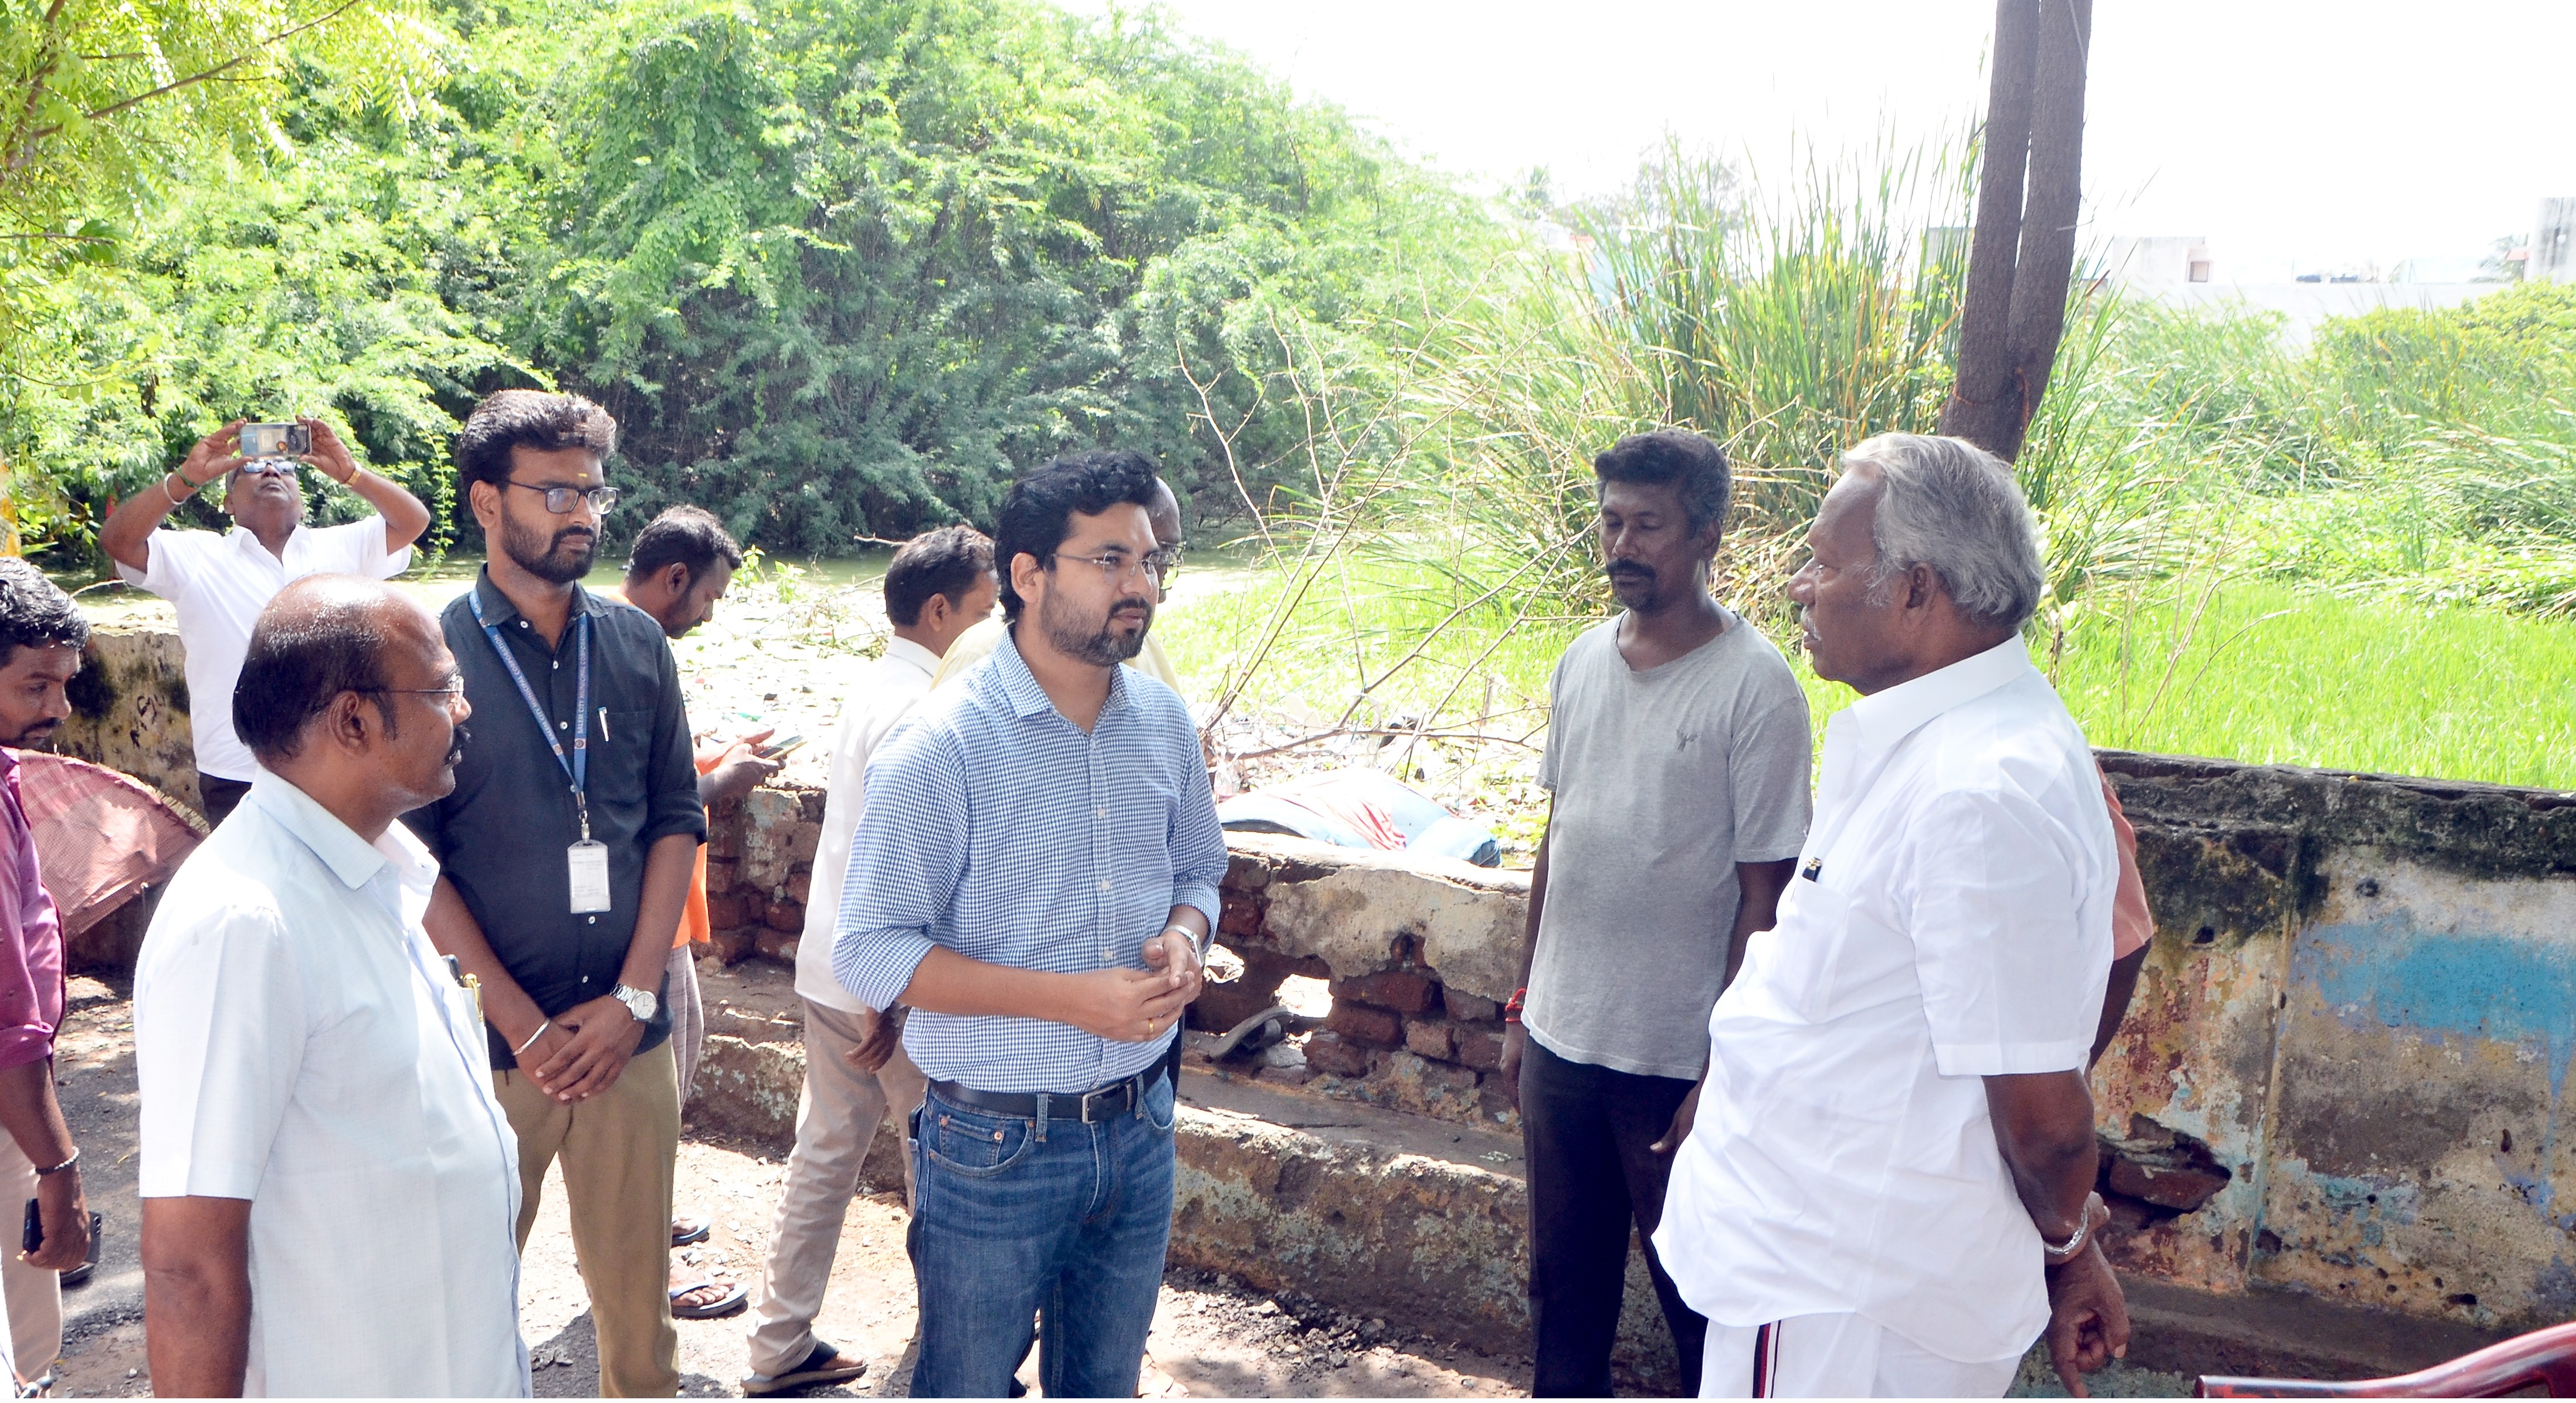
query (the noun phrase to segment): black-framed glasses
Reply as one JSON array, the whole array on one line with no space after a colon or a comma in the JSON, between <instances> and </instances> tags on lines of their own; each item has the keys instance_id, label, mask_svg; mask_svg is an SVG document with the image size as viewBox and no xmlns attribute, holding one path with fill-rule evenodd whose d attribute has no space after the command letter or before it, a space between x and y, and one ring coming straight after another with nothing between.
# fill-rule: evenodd
<instances>
[{"instance_id":1,"label":"black-framed glasses","mask_svg":"<svg viewBox=\"0 0 2576 1403\"><path fill-rule=\"evenodd\" d=\"M619 489L606 486L583 488L526 484L504 479L504 485L542 493L545 508L554 515L566 515L572 511L577 500L586 500L596 514L603 516L615 507L622 495Z\"/></svg>"},{"instance_id":2,"label":"black-framed glasses","mask_svg":"<svg viewBox=\"0 0 2576 1403\"><path fill-rule=\"evenodd\" d=\"M1134 557L1114 553L1097 556L1081 556L1059 553L1056 559L1089 563L1099 569L1105 582L1113 587L1130 575L1150 575L1159 587L1167 585L1180 566L1181 549L1175 547Z\"/></svg>"}]
</instances>

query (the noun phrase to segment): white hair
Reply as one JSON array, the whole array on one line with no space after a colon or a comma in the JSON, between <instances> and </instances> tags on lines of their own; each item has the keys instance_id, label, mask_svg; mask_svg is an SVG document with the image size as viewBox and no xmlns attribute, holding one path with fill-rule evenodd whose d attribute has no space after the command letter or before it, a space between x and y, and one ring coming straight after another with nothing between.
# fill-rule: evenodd
<instances>
[{"instance_id":1,"label":"white hair","mask_svg":"<svg viewBox=\"0 0 2576 1403\"><path fill-rule=\"evenodd\" d=\"M1987 451L1956 437L1890 433L1871 437L1843 454L1845 469L1865 463L1878 470L1880 486L1870 530L1877 557L1869 575L1874 591L1920 564L1932 567L1962 615L1975 622L2017 629L2035 613L2045 588L2038 524L2009 467Z\"/></svg>"}]
</instances>

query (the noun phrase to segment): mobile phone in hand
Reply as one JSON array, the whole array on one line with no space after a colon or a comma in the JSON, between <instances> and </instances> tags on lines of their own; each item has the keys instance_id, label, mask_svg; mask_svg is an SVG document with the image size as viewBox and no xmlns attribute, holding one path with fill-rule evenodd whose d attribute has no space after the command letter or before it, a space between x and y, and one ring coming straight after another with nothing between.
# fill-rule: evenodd
<instances>
[{"instance_id":1,"label":"mobile phone in hand","mask_svg":"<svg viewBox=\"0 0 2576 1403\"><path fill-rule=\"evenodd\" d=\"M22 1234L22 1251L31 1254L37 1252L41 1247L43 1240L43 1227L38 1200L32 1198L26 1201Z\"/></svg>"},{"instance_id":2,"label":"mobile phone in hand","mask_svg":"<svg viewBox=\"0 0 2576 1403\"><path fill-rule=\"evenodd\" d=\"M312 452L310 429L304 423L255 423L242 425L239 436L240 452L246 458L289 457L306 455Z\"/></svg>"},{"instance_id":3,"label":"mobile phone in hand","mask_svg":"<svg viewBox=\"0 0 2576 1403\"><path fill-rule=\"evenodd\" d=\"M777 759L804 745L807 741L800 735L796 735L755 750L756 755L763 759Z\"/></svg>"}]
</instances>

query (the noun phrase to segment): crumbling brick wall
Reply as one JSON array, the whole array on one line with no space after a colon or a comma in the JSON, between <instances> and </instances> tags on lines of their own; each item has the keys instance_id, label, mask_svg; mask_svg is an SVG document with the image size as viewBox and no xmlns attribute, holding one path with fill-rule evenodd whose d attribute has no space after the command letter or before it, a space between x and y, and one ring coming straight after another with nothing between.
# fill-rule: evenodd
<instances>
[{"instance_id":1,"label":"crumbling brick wall","mask_svg":"<svg viewBox=\"0 0 2576 1403\"><path fill-rule=\"evenodd\" d=\"M1288 838L1232 834L1219 940L1245 960L1248 974L1235 984L1213 986L1191 1010L1191 1027L1218 1032L1275 1004L1283 980L1295 974L1330 981L1331 1013L1303 1041L1304 1066L1249 1065L1239 1073L1452 1120L1510 1126L1518 1123L1500 1080L1501 1006L1517 973L1528 876L1403 855L1356 852Z\"/></svg>"}]
</instances>

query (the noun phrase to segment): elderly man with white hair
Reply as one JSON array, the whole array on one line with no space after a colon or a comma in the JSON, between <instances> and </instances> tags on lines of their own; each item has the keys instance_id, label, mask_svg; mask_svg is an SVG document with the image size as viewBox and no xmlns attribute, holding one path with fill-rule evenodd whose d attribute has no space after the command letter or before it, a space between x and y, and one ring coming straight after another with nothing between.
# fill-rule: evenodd
<instances>
[{"instance_id":1,"label":"elderly man with white hair","mask_svg":"<svg viewBox=\"0 0 2576 1403\"><path fill-rule=\"evenodd\" d=\"M1827 724L1814 822L1771 930L1752 936L1741 973L1711 1012L1711 1058L1674 1171L1655 1245L1688 1304L1710 1320L1702 1373L1703 1397L2000 1396L2043 1330L2060 1376L2082 1397L2082 1374L2125 1352L2128 1328L2122 1294L2094 1238L2109 1216L2097 1196L2092 1106L2084 1072L2105 992L2117 863L2111 824L2086 738L2027 654L2020 632L2044 590L2036 523L2007 466L1959 439L1885 434L1852 448L1807 537L1812 557L1790 583L1815 671L1862 694Z\"/></svg>"}]
</instances>

